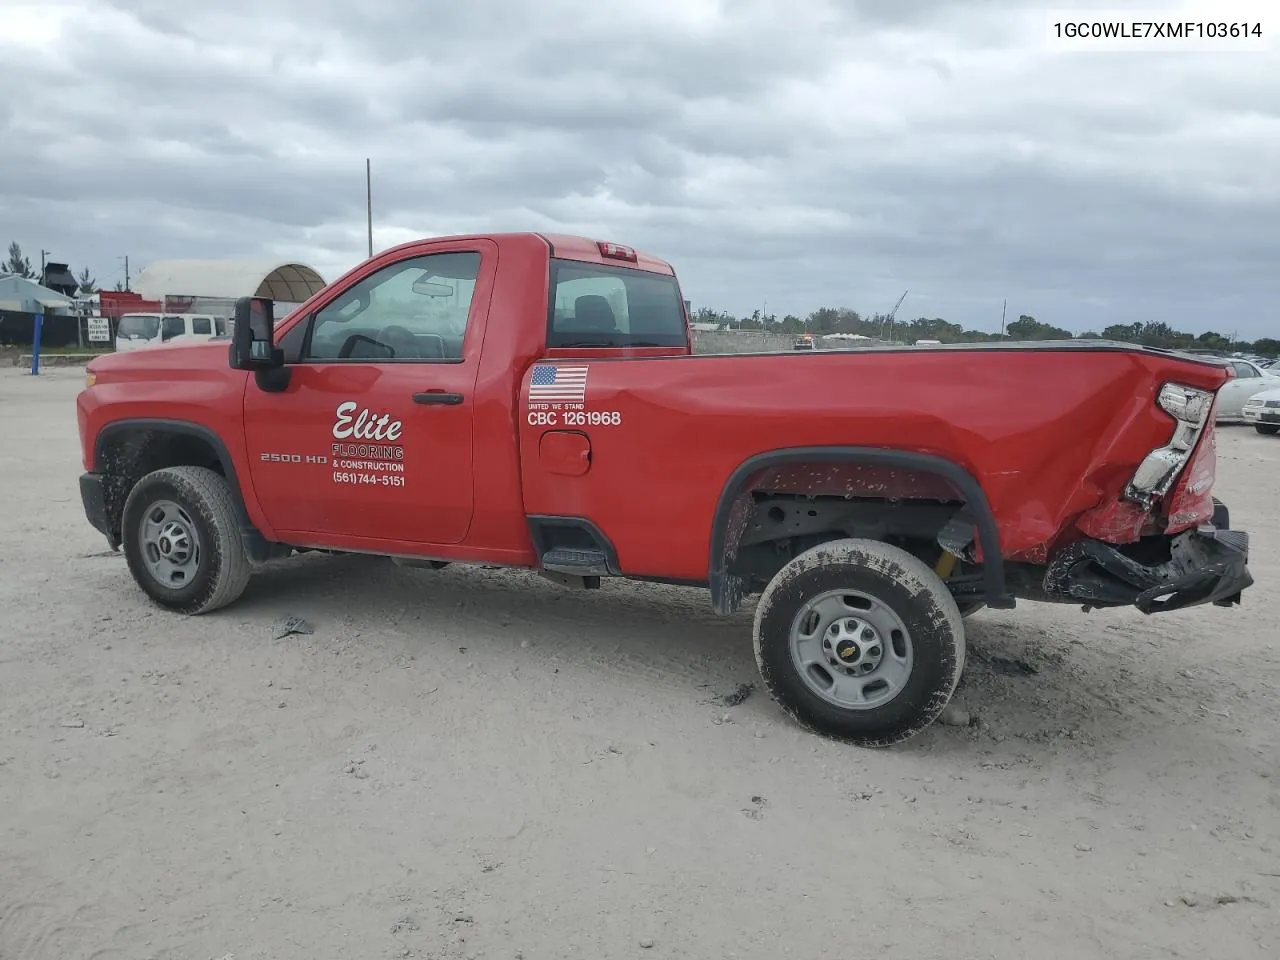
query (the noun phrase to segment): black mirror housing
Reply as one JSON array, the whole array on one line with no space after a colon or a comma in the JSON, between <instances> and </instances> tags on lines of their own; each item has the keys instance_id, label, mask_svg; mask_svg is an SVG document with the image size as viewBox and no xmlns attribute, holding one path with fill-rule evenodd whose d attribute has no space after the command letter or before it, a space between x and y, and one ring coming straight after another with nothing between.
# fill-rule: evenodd
<instances>
[{"instance_id":1,"label":"black mirror housing","mask_svg":"<svg viewBox=\"0 0 1280 960\"><path fill-rule=\"evenodd\" d=\"M274 345L273 334L274 320L273 311L274 305L272 299L257 297L241 297L236 300L232 341L229 350L229 364L233 369L254 370L274 369L283 365L283 352Z\"/></svg>"}]
</instances>

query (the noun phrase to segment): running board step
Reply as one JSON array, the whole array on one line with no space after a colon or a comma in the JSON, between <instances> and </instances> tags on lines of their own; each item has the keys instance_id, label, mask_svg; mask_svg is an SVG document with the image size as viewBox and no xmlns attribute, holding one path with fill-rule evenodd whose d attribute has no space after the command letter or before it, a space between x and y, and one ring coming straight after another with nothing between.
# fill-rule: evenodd
<instances>
[{"instance_id":1,"label":"running board step","mask_svg":"<svg viewBox=\"0 0 1280 960\"><path fill-rule=\"evenodd\" d=\"M592 576L610 576L607 557L603 551L588 549L553 548L542 555L542 568L549 572L581 577Z\"/></svg>"}]
</instances>

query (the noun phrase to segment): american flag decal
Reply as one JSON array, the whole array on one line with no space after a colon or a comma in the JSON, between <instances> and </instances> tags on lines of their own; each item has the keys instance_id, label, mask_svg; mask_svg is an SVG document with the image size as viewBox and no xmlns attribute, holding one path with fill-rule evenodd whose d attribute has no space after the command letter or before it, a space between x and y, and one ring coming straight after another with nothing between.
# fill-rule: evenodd
<instances>
[{"instance_id":1,"label":"american flag decal","mask_svg":"<svg viewBox=\"0 0 1280 960\"><path fill-rule=\"evenodd\" d=\"M549 364L539 364L534 367L529 390L529 402L560 402L581 403L585 402L588 369L586 365L576 366L560 366Z\"/></svg>"}]
</instances>

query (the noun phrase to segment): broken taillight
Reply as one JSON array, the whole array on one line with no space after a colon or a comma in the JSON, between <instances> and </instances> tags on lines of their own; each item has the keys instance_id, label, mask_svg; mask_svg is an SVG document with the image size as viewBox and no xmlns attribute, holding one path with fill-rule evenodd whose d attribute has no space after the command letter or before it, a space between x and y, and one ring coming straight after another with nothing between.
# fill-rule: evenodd
<instances>
[{"instance_id":1,"label":"broken taillight","mask_svg":"<svg viewBox=\"0 0 1280 960\"><path fill-rule=\"evenodd\" d=\"M1167 383L1161 387L1156 402L1174 421L1174 433L1167 444L1150 452L1137 468L1125 491L1126 498L1144 506L1150 506L1155 499L1164 495L1170 490L1191 457L1211 412L1215 397L1214 393L1181 384Z\"/></svg>"}]
</instances>

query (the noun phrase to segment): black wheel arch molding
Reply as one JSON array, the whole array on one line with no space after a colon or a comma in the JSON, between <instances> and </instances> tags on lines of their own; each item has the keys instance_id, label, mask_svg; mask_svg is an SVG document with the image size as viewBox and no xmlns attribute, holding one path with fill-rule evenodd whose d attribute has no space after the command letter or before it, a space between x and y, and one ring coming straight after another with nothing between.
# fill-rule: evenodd
<instances>
[{"instance_id":1,"label":"black wheel arch molding","mask_svg":"<svg viewBox=\"0 0 1280 960\"><path fill-rule=\"evenodd\" d=\"M106 444L117 434L145 431L183 435L202 440L210 445L218 459L229 484L239 493L240 489L234 463L225 444L217 433L205 425L185 420L154 418L132 418L108 422L98 431L94 447L94 471L103 473L105 468L104 457Z\"/></svg>"},{"instance_id":2,"label":"black wheel arch molding","mask_svg":"<svg viewBox=\"0 0 1280 960\"><path fill-rule=\"evenodd\" d=\"M1016 602L1006 583L1004 565L995 518L982 486L970 472L952 460L935 455L891 448L835 445L782 448L755 454L738 465L724 484L713 515L709 552L708 583L716 612L726 616L736 610L744 597L744 586L729 571L729 544L734 507L749 490L749 482L753 476L768 468L806 462L843 463L891 467L934 475L949 482L961 495L976 527L982 551L983 598L988 606L998 609L1012 609Z\"/></svg>"},{"instance_id":3,"label":"black wheel arch molding","mask_svg":"<svg viewBox=\"0 0 1280 960\"><path fill-rule=\"evenodd\" d=\"M141 432L182 436L205 442L212 449L233 496L246 549L252 562L262 562L282 555L282 545L277 545L266 539L249 517L234 461L224 441L213 429L203 424L187 420L162 418L127 418L108 422L99 431L94 442L93 471L100 474L108 473L111 466L105 453L109 444L118 435Z\"/></svg>"}]
</instances>

